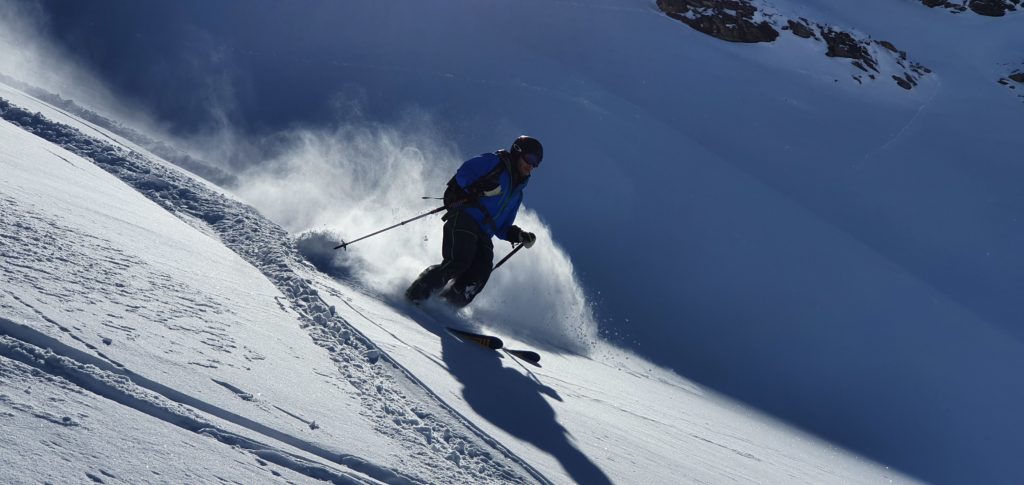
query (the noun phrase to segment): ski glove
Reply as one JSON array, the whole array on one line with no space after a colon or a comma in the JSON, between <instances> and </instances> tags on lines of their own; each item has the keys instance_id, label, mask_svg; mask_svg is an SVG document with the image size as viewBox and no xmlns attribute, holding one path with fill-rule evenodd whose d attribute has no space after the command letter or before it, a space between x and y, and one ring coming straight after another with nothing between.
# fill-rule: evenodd
<instances>
[{"instance_id":1,"label":"ski glove","mask_svg":"<svg viewBox=\"0 0 1024 485\"><path fill-rule=\"evenodd\" d=\"M536 241L536 237L533 233L527 232L522 233L521 241L528 249L532 247Z\"/></svg>"},{"instance_id":2,"label":"ski glove","mask_svg":"<svg viewBox=\"0 0 1024 485\"><path fill-rule=\"evenodd\" d=\"M536 236L532 233L524 231L517 226L512 225L507 232L507 240L514 243L520 243L530 249L536 241Z\"/></svg>"}]
</instances>

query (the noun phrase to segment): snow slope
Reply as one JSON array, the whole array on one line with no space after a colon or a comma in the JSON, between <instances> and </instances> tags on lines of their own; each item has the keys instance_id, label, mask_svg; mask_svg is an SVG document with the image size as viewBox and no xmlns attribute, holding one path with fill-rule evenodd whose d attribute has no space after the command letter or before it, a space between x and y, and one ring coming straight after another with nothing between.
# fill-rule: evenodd
<instances>
[{"instance_id":1,"label":"snow slope","mask_svg":"<svg viewBox=\"0 0 1024 485\"><path fill-rule=\"evenodd\" d=\"M438 325L457 317L425 313L319 272L303 259L287 233L242 203L101 131L8 87L1 88L0 157L2 283L0 299L0 419L4 424L0 480L14 483L53 480L114 483L167 482L201 483L329 480L338 483L643 483L710 482L869 483L910 480L728 401L621 350L602 345L586 356L546 352L542 368L526 367L507 356L454 341Z\"/></svg>"},{"instance_id":2,"label":"snow slope","mask_svg":"<svg viewBox=\"0 0 1024 485\"><path fill-rule=\"evenodd\" d=\"M790 18L803 17L872 39L889 41L931 70L910 92L888 79L860 83L851 76L863 74L846 59L826 57L826 46L784 32L774 44L731 44L704 35L660 13L652 1L614 0L563 2L525 1L416 3L399 7L363 3L323 4L280 20L253 15L254 28L224 34L223 41L246 52L234 59L257 87L271 68L289 73L286 85L352 100L368 123L346 112L338 122L349 130L305 130L294 150L250 166L239 190L253 205L294 233L325 226L349 239L431 207L415 197L436 194L458 162L525 131L546 143L546 163L534 174L526 201L548 243L513 260L513 276L499 274L474 305L497 308L486 322L505 333L572 324L567 317L537 325L544 314L562 311L560 298L508 299L566 273L541 251L571 254L572 283L586 287L605 335L615 335L644 357L790 423L931 482L1019 482L1018 453L1024 446L1024 386L1016 374L1024 365L1022 330L1024 271L1020 149L1024 111L1016 95L996 81L1022 62L1024 16L1019 12L997 19L930 9L916 1L756 1ZM436 258L437 225L424 224L383 236L343 257L367 286L397 294L410 277ZM379 150L364 152L358 133L380 134ZM298 22L315 32L308 41L294 40L287 33ZM368 175L355 188L339 181L347 170ZM276 98L271 80L249 103ZM407 123L401 112L419 109L428 114ZM327 148L309 154L305 147L318 142ZM330 19L331 29L318 29L320 18ZM437 147L436 138L458 145Z\"/></svg>"},{"instance_id":3,"label":"snow slope","mask_svg":"<svg viewBox=\"0 0 1024 485\"><path fill-rule=\"evenodd\" d=\"M413 398L403 388L409 378L383 365L359 372L375 349L349 332L323 333L316 344L302 327L334 320L328 308L313 302L315 294L303 281L287 276L288 250L288 236L250 210L163 166L155 172L141 156L82 137L72 141L136 184L137 188L162 195L158 202L178 201L181 220L80 157L51 145L32 142L39 139L4 123L4 308L8 313L5 333L48 348L52 339L75 345L99 359L82 363L128 377L143 388L311 455L352 468L372 479L415 482L405 474L424 474L449 482L504 481L525 474L511 459L478 451L490 446L457 419L446 417L442 405L424 398L425 390L412 387ZM221 240L233 235L193 229L215 221L243 229L236 247L259 258L267 272L280 276L272 280L224 246ZM422 442L422 433L433 426L462 443L430 446ZM268 229L262 245L247 239ZM347 340L343 353L324 350ZM367 402L371 390L388 398Z\"/></svg>"},{"instance_id":4,"label":"snow slope","mask_svg":"<svg viewBox=\"0 0 1024 485\"><path fill-rule=\"evenodd\" d=\"M164 79L151 92L167 104L238 106L237 119L269 113L285 119L251 121L283 127L300 120L327 125L274 133L271 142L246 146L235 137L203 136L201 148L246 164L235 193L293 234L314 228L310 257L337 236L351 238L431 207L417 197L436 194L459 161L526 131L545 140L549 156L531 184L524 224L537 229L546 243L514 258L476 303L472 318L550 354L602 355L592 309L602 330L644 357L793 425L927 481L949 483L1021 481L1018 456L1024 447L1024 387L1018 375L1024 364L1022 329L1024 270L1020 151L1021 91L996 81L1024 65L1024 16L1019 11L998 19L927 8L918 1L866 0L858 2L765 0L752 2L789 18L802 17L868 38L890 41L931 70L911 92L884 78L866 83L847 59L827 58L824 46L785 32L772 44L743 45L720 42L667 17L648 0L441 2L309 2L303 10L274 4L245 8L245 22L232 22L239 4L199 2L135 4L146 22L124 23L133 51L122 74L162 72L170 58L201 59L200 66L174 65L203 84ZM436 219L385 235L322 266L371 295L396 294L409 278L436 257ZM172 25L182 37L161 35L164 8L189 21ZM195 94L208 84L239 96L212 100ZM95 15L69 36L99 36ZM140 47L153 38L160 48L148 51ZM390 328L391 316L375 320Z\"/></svg>"}]
</instances>

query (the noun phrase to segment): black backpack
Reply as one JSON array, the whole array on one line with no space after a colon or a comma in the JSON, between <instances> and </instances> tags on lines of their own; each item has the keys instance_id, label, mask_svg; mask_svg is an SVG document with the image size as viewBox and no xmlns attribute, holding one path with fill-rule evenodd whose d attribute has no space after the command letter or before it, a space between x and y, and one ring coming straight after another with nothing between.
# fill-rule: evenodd
<instances>
[{"instance_id":1,"label":"black backpack","mask_svg":"<svg viewBox=\"0 0 1024 485\"><path fill-rule=\"evenodd\" d=\"M493 189L500 184L500 175L507 170L511 172L511 160L508 152L500 149L497 153L500 160L492 170L482 177L472 183L465 190L460 186L454 175L448 182L443 197L444 205L448 208L448 212L441 219L447 221L455 210L461 206L468 205L478 208L484 216L484 221L497 231L496 223L489 212L480 204L478 199L482 193Z\"/></svg>"},{"instance_id":2,"label":"black backpack","mask_svg":"<svg viewBox=\"0 0 1024 485\"><path fill-rule=\"evenodd\" d=\"M500 176L506 169L511 170L511 165L508 152L500 149L497 153L500 159L499 163L489 172L485 175L472 183L465 190L460 186L454 175L448 182L443 197L444 204L449 207L450 210L461 204L475 203L482 193L493 189L500 184Z\"/></svg>"}]
</instances>

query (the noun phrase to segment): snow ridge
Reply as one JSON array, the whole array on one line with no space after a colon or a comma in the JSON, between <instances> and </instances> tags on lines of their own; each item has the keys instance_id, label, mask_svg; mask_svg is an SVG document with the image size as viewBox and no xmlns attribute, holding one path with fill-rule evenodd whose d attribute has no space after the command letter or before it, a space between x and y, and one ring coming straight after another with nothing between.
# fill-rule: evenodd
<instances>
[{"instance_id":1,"label":"snow ridge","mask_svg":"<svg viewBox=\"0 0 1024 485\"><path fill-rule=\"evenodd\" d=\"M381 433L423 451L416 455L432 464L433 471L453 483L526 483L523 473L540 482L551 483L543 475L456 412L341 317L320 298L311 281L298 275L309 267L284 229L263 217L250 207L231 199L184 175L138 153L85 135L75 128L51 121L39 113L31 113L0 98L0 117L40 137L89 160L126 183L166 210L193 225L200 221L228 247L264 274L288 298L287 305L298 314L303 327L317 344L329 351L341 376L358 389L362 404L361 412L374 422ZM331 457L329 452L309 446L241 417L206 406L187 396L150 381L142 385L167 397L236 423L390 483L419 483L416 479L371 465L355 457ZM103 370L129 376L136 384L144 380L112 361L95 359L92 365L102 364ZM413 387L400 382L411 379ZM244 448L243 440L235 444Z\"/></svg>"}]
</instances>

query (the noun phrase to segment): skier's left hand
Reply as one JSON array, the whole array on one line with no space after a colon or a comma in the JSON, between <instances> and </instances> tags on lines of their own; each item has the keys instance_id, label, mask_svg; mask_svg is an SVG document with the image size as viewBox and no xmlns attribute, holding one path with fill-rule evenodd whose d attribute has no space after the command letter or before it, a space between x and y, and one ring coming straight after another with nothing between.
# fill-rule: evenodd
<instances>
[{"instance_id":1,"label":"skier's left hand","mask_svg":"<svg viewBox=\"0 0 1024 485\"><path fill-rule=\"evenodd\" d=\"M532 247L536 241L536 237L533 233L527 232L523 232L519 241L528 249Z\"/></svg>"},{"instance_id":2,"label":"skier's left hand","mask_svg":"<svg viewBox=\"0 0 1024 485\"><path fill-rule=\"evenodd\" d=\"M515 243L517 242L522 244L529 249L536 241L536 236L532 233L524 231L517 226L513 225L508 231L508 241Z\"/></svg>"}]
</instances>

